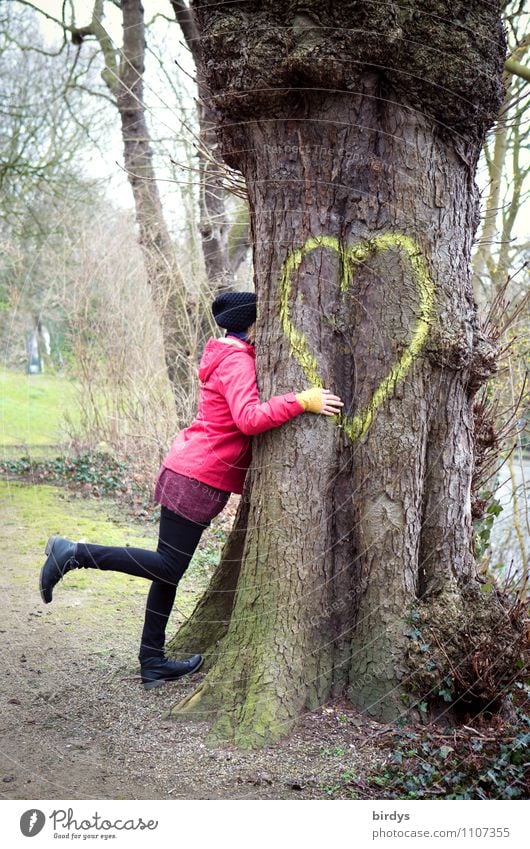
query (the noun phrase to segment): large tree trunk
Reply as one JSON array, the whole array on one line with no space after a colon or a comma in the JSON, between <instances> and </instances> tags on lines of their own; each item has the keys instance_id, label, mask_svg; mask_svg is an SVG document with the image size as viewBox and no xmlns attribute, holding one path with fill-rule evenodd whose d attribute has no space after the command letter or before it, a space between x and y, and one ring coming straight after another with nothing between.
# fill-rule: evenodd
<instances>
[{"instance_id":1,"label":"large tree trunk","mask_svg":"<svg viewBox=\"0 0 530 849\"><path fill-rule=\"evenodd\" d=\"M215 571L206 591L194 610L192 616L180 628L178 632L168 645L168 654L174 657L186 656L192 653L201 653L205 659L204 668L209 669L217 659L220 643L225 635L231 618L240 571L247 529L249 501L245 494L240 501L233 529L223 549L219 566ZM249 492L248 485L244 493Z\"/></svg>"},{"instance_id":2,"label":"large tree trunk","mask_svg":"<svg viewBox=\"0 0 530 849\"><path fill-rule=\"evenodd\" d=\"M173 715L192 712L214 718L213 734L247 746L269 742L287 731L297 716L345 690L359 707L380 718L391 719L403 708L402 695L406 691L407 617L421 598L424 606L442 598L453 609L462 608L462 588L474 581L470 491L473 466L472 399L492 353L479 331L468 265L478 212L473 178L481 143L502 99L503 33L496 5L475 0L378 7L371 2L313 3L279 2L214 5L198 0L195 4L209 86L218 109L225 159L244 173L249 193L258 306L257 367L261 397L320 383L342 395L345 415L338 420L304 416L255 440L248 523L234 531L245 536L243 559L231 620L216 662L197 693L173 710ZM188 647L201 641L205 627L193 617L186 631Z\"/></svg>"}]
</instances>

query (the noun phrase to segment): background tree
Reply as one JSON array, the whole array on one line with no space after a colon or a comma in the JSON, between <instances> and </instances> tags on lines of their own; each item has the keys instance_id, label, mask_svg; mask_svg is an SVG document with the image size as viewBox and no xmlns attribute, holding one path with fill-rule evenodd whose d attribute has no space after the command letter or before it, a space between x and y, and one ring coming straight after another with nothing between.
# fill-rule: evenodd
<instances>
[{"instance_id":1,"label":"background tree","mask_svg":"<svg viewBox=\"0 0 530 849\"><path fill-rule=\"evenodd\" d=\"M162 333L158 316L151 297L132 212L116 209L104 196L93 200L90 210L77 208L63 209L62 221L69 221L59 240L49 240L38 255L38 266L46 272L49 310L61 315L69 374L75 377L79 415L68 415L68 433L76 446L96 446L103 443L126 461L129 475L135 480L149 480L149 494L164 451L178 425L177 414L164 365ZM193 411L181 407L179 412L189 420ZM189 393L189 405L193 404L193 393ZM130 338L134 326L134 345Z\"/></svg>"},{"instance_id":2,"label":"background tree","mask_svg":"<svg viewBox=\"0 0 530 849\"><path fill-rule=\"evenodd\" d=\"M206 272L211 285L220 291L233 285L235 273L246 256L250 242L247 202L241 202L233 222L227 208L227 182L231 182L226 166L222 161L218 147L215 116L210 105L210 98L203 75L197 75L197 112L199 131L197 148L199 163L199 196L200 216L199 225ZM197 69L201 65L201 41L191 9L183 0L170 0L173 10Z\"/></svg>"},{"instance_id":3,"label":"background tree","mask_svg":"<svg viewBox=\"0 0 530 849\"><path fill-rule=\"evenodd\" d=\"M483 149L483 157L487 179L485 207L478 245L473 258L474 289L481 302L492 301L506 282L507 278L522 267L528 254L529 243L517 238L514 233L518 211L528 198L530 169L522 152L527 148L530 130L526 119L528 83L523 77L510 72L510 59L522 60L530 47L530 36L525 33L524 25L527 21L521 14L520 3L510 3L505 17L509 57L506 63L503 78L505 94L491 138L486 139ZM524 279L514 279L514 286L524 286Z\"/></svg>"},{"instance_id":4,"label":"background tree","mask_svg":"<svg viewBox=\"0 0 530 849\"><path fill-rule=\"evenodd\" d=\"M499 2L417 2L407 7L359 2L337 4L282 2L214 5L198 0L193 4L201 38L201 68L216 111L225 162L244 174L249 196L258 310L257 369L264 397L314 383L333 387L345 400L345 415L335 423L304 417L260 438L234 532L211 589L171 648L205 651L213 665L200 688L172 712L176 716L193 712L214 720L213 733L247 746L270 741L285 732L300 713L346 691L362 710L389 720L414 699L410 620L425 622L450 659L449 670L471 668L472 684L460 692L475 694L477 652L488 633L487 656L502 659L491 681L498 687L517 641L500 600L480 593L475 576L472 536L473 400L479 386L496 370L496 347L481 331L470 281L471 247L478 220L478 198L474 178L481 146L503 100L504 37ZM434 709L443 697L443 681L432 675L432 687L421 694ZM483 631L477 643L463 638L482 623ZM452 697L465 675L454 675Z\"/></svg>"},{"instance_id":5,"label":"background tree","mask_svg":"<svg viewBox=\"0 0 530 849\"><path fill-rule=\"evenodd\" d=\"M59 206L88 207L97 194L96 181L80 175L79 164L105 126L105 116L90 104L83 87L93 74L89 63L71 61L72 57L60 50L51 57L39 29L35 14L16 15L14 4L3 4L0 22L0 76L2 81L0 93L0 238L3 256L0 261L0 316L4 359L25 361L24 339L26 332L50 321L48 286L51 281L44 267L36 263L36 257L49 239L53 240L61 225L56 211ZM90 139L85 131L88 121L91 127ZM72 120L72 109L77 119Z\"/></svg>"},{"instance_id":6,"label":"background tree","mask_svg":"<svg viewBox=\"0 0 530 849\"><path fill-rule=\"evenodd\" d=\"M94 0L90 22L84 25L77 24L74 5L63 6L63 19L59 20L44 11L46 17L61 26L66 37L79 48L87 42L96 43L104 63L101 75L107 89L107 96L119 112L122 134L125 166L134 197L139 233L147 274L163 327L165 359L169 379L179 398L178 409L186 406L184 394L194 387L196 357L211 329L211 323L205 313L202 294L209 300L212 292L233 284L235 274L246 254L248 245L248 228L242 228L239 220L231 229L225 203L227 170L218 160L212 119L200 86L198 94L198 175L200 219L199 223L208 289L207 293L185 283L163 210L154 163L154 149L144 96L146 37L143 6L139 0L122 0L113 4L121 10L123 24L123 44L121 49L115 45L104 24L105 0ZM194 32L194 24L186 4L174 2L172 7L194 59L199 58L200 46ZM38 8L28 0L18 0L22 5Z\"/></svg>"},{"instance_id":7,"label":"background tree","mask_svg":"<svg viewBox=\"0 0 530 849\"><path fill-rule=\"evenodd\" d=\"M88 145L86 134L88 111L83 85L94 75L89 63L73 61L73 57L60 50L50 55L39 28L36 14L16 14L17 8L12 4L3 4L0 19L0 68L2 79L0 94L0 220L3 228L22 235L29 230L32 217L34 230L45 230L45 221L33 212L35 201L45 193L50 201L56 196L63 196L76 187L75 167ZM102 117L99 110L91 108L90 119L93 128L102 129ZM77 116L77 121L71 121L72 110ZM23 226L17 227L17 221L23 221Z\"/></svg>"}]
</instances>

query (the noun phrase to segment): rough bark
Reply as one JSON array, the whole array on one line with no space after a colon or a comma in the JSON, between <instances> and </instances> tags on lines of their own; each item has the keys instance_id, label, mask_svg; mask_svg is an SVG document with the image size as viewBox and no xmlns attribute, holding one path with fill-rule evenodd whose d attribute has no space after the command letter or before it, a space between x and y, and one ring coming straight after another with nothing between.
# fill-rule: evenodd
<instances>
[{"instance_id":1,"label":"rough bark","mask_svg":"<svg viewBox=\"0 0 530 849\"><path fill-rule=\"evenodd\" d=\"M223 549L219 566L215 571L208 587L189 620L184 623L172 640L167 645L167 654L176 658L198 652L205 657L204 669L209 669L217 658L221 641L226 633L232 613L236 588L238 581L247 529L249 501L245 494L249 491L247 486L235 517L234 528Z\"/></svg>"},{"instance_id":2,"label":"rough bark","mask_svg":"<svg viewBox=\"0 0 530 849\"><path fill-rule=\"evenodd\" d=\"M232 739L242 746L268 743L287 731L300 713L344 691L363 709L386 720L399 714L406 691L406 615L417 602L447 596L459 603L461 588L474 580L470 490L473 465L472 397L487 373L481 370L488 344L479 331L470 281L470 252L479 212L474 176L480 146L502 100L503 33L497 4L435 2L402 6L364 2L325 3L263 2L210 4L197 0L194 6L202 38L203 65L218 117L224 157L245 175L249 196L258 302L257 367L262 397L317 383L338 391L346 405L340 420L304 416L255 440L248 523L234 608L219 657L197 693L173 710L173 716L192 713L213 718L213 736Z\"/></svg>"}]
</instances>

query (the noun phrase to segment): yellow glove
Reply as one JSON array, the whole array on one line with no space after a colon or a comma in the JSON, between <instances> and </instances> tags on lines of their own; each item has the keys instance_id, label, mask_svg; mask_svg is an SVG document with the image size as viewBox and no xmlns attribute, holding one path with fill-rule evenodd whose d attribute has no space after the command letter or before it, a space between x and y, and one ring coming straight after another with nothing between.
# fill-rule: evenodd
<instances>
[{"instance_id":1,"label":"yellow glove","mask_svg":"<svg viewBox=\"0 0 530 849\"><path fill-rule=\"evenodd\" d=\"M343 405L343 403L338 396L333 395L329 390L316 387L296 393L296 398L304 406L304 411L314 413L329 415L337 415Z\"/></svg>"},{"instance_id":2,"label":"yellow glove","mask_svg":"<svg viewBox=\"0 0 530 849\"><path fill-rule=\"evenodd\" d=\"M306 412L317 413L321 413L323 406L322 388L315 387L314 388L306 390L296 394L297 400L303 405Z\"/></svg>"}]
</instances>

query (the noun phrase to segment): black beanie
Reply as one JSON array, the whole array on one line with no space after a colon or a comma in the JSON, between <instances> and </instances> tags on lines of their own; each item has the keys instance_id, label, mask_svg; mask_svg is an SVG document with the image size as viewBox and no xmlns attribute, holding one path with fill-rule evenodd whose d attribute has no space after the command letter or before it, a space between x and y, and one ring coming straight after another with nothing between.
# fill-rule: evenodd
<instances>
[{"instance_id":1,"label":"black beanie","mask_svg":"<svg viewBox=\"0 0 530 849\"><path fill-rule=\"evenodd\" d=\"M212 312L215 320L218 325L230 332L240 332L244 331L253 324L256 319L256 297L254 293L246 291L244 292L228 292L218 295L215 299L212 305Z\"/></svg>"}]
</instances>

